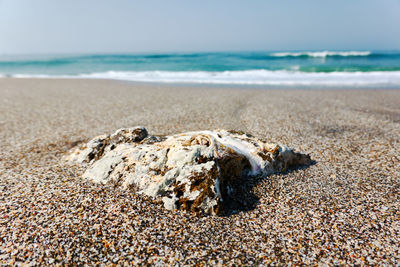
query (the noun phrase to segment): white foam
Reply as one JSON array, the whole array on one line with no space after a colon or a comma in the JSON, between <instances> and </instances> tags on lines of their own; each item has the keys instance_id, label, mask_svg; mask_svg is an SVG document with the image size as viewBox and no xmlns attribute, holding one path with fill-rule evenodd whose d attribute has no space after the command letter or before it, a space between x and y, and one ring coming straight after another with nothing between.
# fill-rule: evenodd
<instances>
[{"instance_id":1,"label":"white foam","mask_svg":"<svg viewBox=\"0 0 400 267\"><path fill-rule=\"evenodd\" d=\"M63 75L55 75L37 74L12 74L14 75L9 75L9 77L18 78L74 78L73 76Z\"/></svg>"},{"instance_id":2,"label":"white foam","mask_svg":"<svg viewBox=\"0 0 400 267\"><path fill-rule=\"evenodd\" d=\"M87 78L101 78L123 80L143 82L178 83L220 84L257 85L282 86L321 86L325 87L358 86L360 87L365 86L400 86L400 71L386 72L349 72L313 73L294 71L280 71L258 70L248 70L244 71L203 72L205 71L189 72L153 71L137 72L117 72L111 71L103 73L95 73L87 75L81 75L78 77Z\"/></svg>"},{"instance_id":3,"label":"white foam","mask_svg":"<svg viewBox=\"0 0 400 267\"><path fill-rule=\"evenodd\" d=\"M290 56L295 57L303 56L316 57L324 57L322 58L329 56L344 56L342 57L351 56L367 56L371 54L371 52L369 51L322 51L318 52L286 52L272 53L271 56L278 57L286 57Z\"/></svg>"},{"instance_id":4,"label":"white foam","mask_svg":"<svg viewBox=\"0 0 400 267\"><path fill-rule=\"evenodd\" d=\"M183 83L206 84L256 85L292 87L300 86L309 87L381 87L400 88L400 71L351 72L334 72L326 73L291 71L247 70L245 71L229 71L217 72L195 71L124 71L112 71L97 73L74 75L61 75L57 76L43 75L15 75L12 77L23 78L77 78L100 79L109 79L130 81L143 82L168 83Z\"/></svg>"}]
</instances>

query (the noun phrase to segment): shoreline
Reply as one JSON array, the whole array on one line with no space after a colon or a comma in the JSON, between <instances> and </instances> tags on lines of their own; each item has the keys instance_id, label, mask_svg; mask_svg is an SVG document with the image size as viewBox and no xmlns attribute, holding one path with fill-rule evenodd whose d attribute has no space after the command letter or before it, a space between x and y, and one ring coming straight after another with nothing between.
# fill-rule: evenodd
<instances>
[{"instance_id":1,"label":"shoreline","mask_svg":"<svg viewBox=\"0 0 400 267\"><path fill-rule=\"evenodd\" d=\"M272 90L241 88L183 86L94 79L26 79L0 78L0 189L0 263L5 265L21 263L44 264L156 264L235 264L239 265L294 264L398 264L400 247L399 215L400 205L399 139L400 125L400 89L367 90L325 90L302 89ZM163 210L162 205L139 194L109 186L101 186L81 180L82 169L64 163L61 158L76 144L116 129L143 124L151 134L174 134L191 130L224 129L241 130L274 143L282 143L311 156L317 163L306 168L269 176L257 181L252 189L258 200L256 208L226 217L209 216L198 218L189 213Z\"/></svg>"},{"instance_id":2,"label":"shoreline","mask_svg":"<svg viewBox=\"0 0 400 267\"><path fill-rule=\"evenodd\" d=\"M331 91L329 90L338 91L352 91L357 90L361 91L370 90L374 91L377 90L400 90L400 87L394 86L388 86L384 87L380 86L358 86L348 85L340 87L330 86L308 85L280 85L276 86L272 85L258 84L212 83L180 82L167 82L145 81L134 81L121 79L105 78L70 77L22 77L0 76L0 79L31 80L88 80L109 81L126 83L141 86L139 85L160 86L172 87L195 88L203 88L232 89L250 90L248 89L261 90L300 90Z\"/></svg>"}]
</instances>

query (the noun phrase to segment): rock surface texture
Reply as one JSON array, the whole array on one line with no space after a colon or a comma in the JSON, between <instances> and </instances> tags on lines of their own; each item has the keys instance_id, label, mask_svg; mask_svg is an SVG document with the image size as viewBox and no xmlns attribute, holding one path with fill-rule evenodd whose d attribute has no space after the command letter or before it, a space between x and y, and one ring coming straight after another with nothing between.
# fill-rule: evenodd
<instances>
[{"instance_id":1,"label":"rock surface texture","mask_svg":"<svg viewBox=\"0 0 400 267\"><path fill-rule=\"evenodd\" d=\"M114 183L128 189L135 189L151 197L161 199L166 209L180 209L205 214L223 214L231 202L235 201L236 191L251 176L264 176L283 171L292 166L305 165L311 162L310 157L296 152L282 145L270 144L245 133L225 130L189 132L170 136L149 136L146 129L142 127L123 128L110 135L101 135L76 149L65 158L68 162L81 164L87 168L82 177L98 183Z\"/></svg>"}]
</instances>

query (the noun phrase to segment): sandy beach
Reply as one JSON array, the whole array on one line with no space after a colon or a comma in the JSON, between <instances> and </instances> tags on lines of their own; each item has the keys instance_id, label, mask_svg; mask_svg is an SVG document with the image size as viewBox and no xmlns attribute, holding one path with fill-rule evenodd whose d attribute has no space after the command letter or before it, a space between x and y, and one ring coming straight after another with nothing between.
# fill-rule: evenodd
<instances>
[{"instance_id":1,"label":"sandy beach","mask_svg":"<svg viewBox=\"0 0 400 267\"><path fill-rule=\"evenodd\" d=\"M1 78L0 86L0 265L27 263L42 265L53 264L160 264L234 264L239 265L290 264L400 264L400 90L270 90L238 88L215 88L132 83L103 80L55 79L23 79ZM87 141L97 135L140 124L153 134L173 134L181 132L208 129L223 129L242 130L275 143L281 143L310 155L315 165L257 180L252 188L259 202L254 209L223 217L212 216L198 217L189 213L165 210L161 204L142 195L109 186L97 185L81 179L82 168L66 165L62 158L77 143Z\"/></svg>"}]
</instances>

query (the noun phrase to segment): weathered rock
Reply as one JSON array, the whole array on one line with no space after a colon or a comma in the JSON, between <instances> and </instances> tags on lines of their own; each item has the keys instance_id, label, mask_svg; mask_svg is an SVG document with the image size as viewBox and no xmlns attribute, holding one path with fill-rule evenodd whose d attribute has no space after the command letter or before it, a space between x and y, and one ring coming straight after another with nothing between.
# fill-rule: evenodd
<instances>
[{"instance_id":1,"label":"weathered rock","mask_svg":"<svg viewBox=\"0 0 400 267\"><path fill-rule=\"evenodd\" d=\"M97 160L101 157L106 153L114 149L118 145L122 143L131 143L138 142L142 140L148 136L147 130L143 127L138 126L138 127L118 129L116 132L110 135L101 135L94 138L86 144L77 149L72 153L66 157L66 161L76 162L82 164L87 163L91 163Z\"/></svg>"},{"instance_id":2,"label":"weathered rock","mask_svg":"<svg viewBox=\"0 0 400 267\"><path fill-rule=\"evenodd\" d=\"M290 166L310 164L310 156L301 154L281 145L270 144L244 133L222 130L189 132L166 137L148 136L146 129L142 127L120 129L113 134L99 136L74 151L66 157L66 161L78 163L88 167L83 177L99 183L115 183L125 188L137 188L139 192L155 198L161 198L166 209L180 209L209 214L221 214L230 201L235 200L235 189L246 177L258 175L267 175L285 170Z\"/></svg>"}]
</instances>

